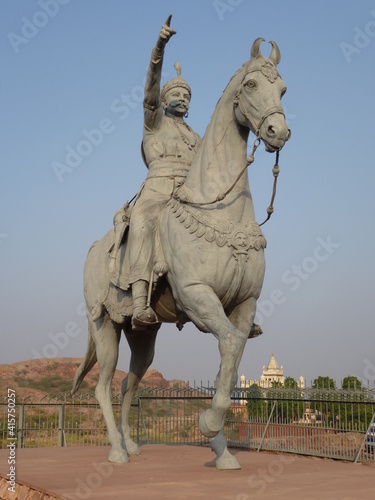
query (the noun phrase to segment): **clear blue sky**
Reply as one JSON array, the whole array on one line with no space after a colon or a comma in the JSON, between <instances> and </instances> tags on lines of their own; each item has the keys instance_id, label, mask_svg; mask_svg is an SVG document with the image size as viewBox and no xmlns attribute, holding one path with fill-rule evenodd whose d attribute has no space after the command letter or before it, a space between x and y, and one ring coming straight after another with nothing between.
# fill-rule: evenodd
<instances>
[{"instance_id":1,"label":"clear blue sky","mask_svg":"<svg viewBox=\"0 0 375 500\"><path fill-rule=\"evenodd\" d=\"M1 339L0 364L29 359L37 355L84 356L87 336L82 309L82 270L89 246L111 227L114 211L135 194L147 172L139 155L142 135L142 88L152 47L168 14L173 13L172 26L178 31L166 48L163 82L174 76L175 60L181 61L183 75L193 88L189 124L203 136L216 103L232 74L248 59L253 40L260 36L278 43L283 57L278 68L289 89L283 100L293 137L280 154L280 176L274 216L263 228L269 245L266 250L267 270L257 318L265 332L262 337L248 342L239 371L249 378L258 378L273 353L287 376L305 376L308 381L319 375L328 375L339 381L350 373L360 378L375 379L374 304L374 202L375 168L372 147L375 137L375 4L371 1L289 1L211 0L180 2L167 0L130 2L110 0L38 0L18 1L2 0L0 6L1 88L0 277ZM173 326L164 326L159 334L153 366L169 378L214 381L220 360L215 339L187 325L181 333ZM273 157L261 148L250 171L250 182L258 221L263 220L271 194ZM55 173L53 165L66 163L67 157L93 129L100 127L106 131L69 172ZM125 340L121 341L120 369L128 370L129 350ZM263 53L268 54L271 46L262 43Z\"/></svg>"}]
</instances>

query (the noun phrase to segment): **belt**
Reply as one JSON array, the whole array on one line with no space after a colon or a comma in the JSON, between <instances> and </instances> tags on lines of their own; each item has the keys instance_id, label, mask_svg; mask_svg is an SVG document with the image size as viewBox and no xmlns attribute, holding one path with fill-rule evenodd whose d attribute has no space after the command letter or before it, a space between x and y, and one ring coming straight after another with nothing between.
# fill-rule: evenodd
<instances>
[{"instance_id":1,"label":"belt","mask_svg":"<svg viewBox=\"0 0 375 500\"><path fill-rule=\"evenodd\" d=\"M184 162L180 160L178 162L166 161L160 162L159 160L155 160L149 164L149 172L146 179L157 177L186 177L190 166L189 162Z\"/></svg>"}]
</instances>

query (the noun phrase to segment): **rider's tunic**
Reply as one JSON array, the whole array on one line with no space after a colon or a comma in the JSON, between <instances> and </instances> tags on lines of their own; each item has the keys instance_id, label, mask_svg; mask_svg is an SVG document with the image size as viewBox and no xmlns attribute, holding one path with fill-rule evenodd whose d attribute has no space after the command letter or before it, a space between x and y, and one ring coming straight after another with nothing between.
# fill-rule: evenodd
<instances>
[{"instance_id":1,"label":"rider's tunic","mask_svg":"<svg viewBox=\"0 0 375 500\"><path fill-rule=\"evenodd\" d=\"M160 90L161 58L156 64L152 56L145 88L143 144L144 157L149 170L143 189L132 210L130 225L130 277L129 284L139 280L149 281L153 263L153 251L155 232L160 214L162 210L170 199L174 190L184 182L187 173L201 142L201 137L182 121L178 122L174 119L164 115L160 100ZM157 102L152 102L150 95L155 93L155 85L158 85ZM151 82L153 88L149 88L147 82Z\"/></svg>"}]
</instances>

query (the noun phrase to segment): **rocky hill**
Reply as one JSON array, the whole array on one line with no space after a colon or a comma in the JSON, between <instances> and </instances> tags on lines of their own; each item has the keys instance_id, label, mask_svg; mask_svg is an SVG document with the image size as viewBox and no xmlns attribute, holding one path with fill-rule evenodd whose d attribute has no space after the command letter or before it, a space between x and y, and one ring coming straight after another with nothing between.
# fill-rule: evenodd
<instances>
[{"instance_id":1,"label":"rocky hill","mask_svg":"<svg viewBox=\"0 0 375 500\"><path fill-rule=\"evenodd\" d=\"M46 395L50 396L56 396L70 392L74 375L77 368L83 359L79 358L53 358L49 359L43 358L0 365L0 395L7 395L8 388L14 389L18 397L24 397L41 398ZM154 369L149 369L142 381L143 386L158 388L187 387L187 383L180 380L166 380L161 373ZM89 393L93 393L97 383L99 372L97 363L82 383L79 392ZM116 370L112 385L112 389L114 393L119 393L121 389L121 382L127 373L120 370Z\"/></svg>"}]
</instances>

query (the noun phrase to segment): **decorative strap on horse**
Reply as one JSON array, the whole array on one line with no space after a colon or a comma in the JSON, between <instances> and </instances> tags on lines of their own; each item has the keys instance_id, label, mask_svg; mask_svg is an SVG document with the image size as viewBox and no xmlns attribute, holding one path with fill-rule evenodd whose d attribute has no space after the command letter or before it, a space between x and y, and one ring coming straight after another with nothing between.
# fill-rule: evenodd
<instances>
[{"instance_id":1,"label":"decorative strap on horse","mask_svg":"<svg viewBox=\"0 0 375 500\"><path fill-rule=\"evenodd\" d=\"M235 224L228 220L216 219L209 213L200 210L196 207L183 203L178 200L172 199L167 205L176 218L183 224L190 234L194 234L198 239L203 237L208 243L215 242L220 247L228 246L233 248L233 255L236 260L240 254L248 255L248 249L254 249L257 251L266 247L266 240L259 226L256 222L249 222L245 224Z\"/></svg>"}]
</instances>

